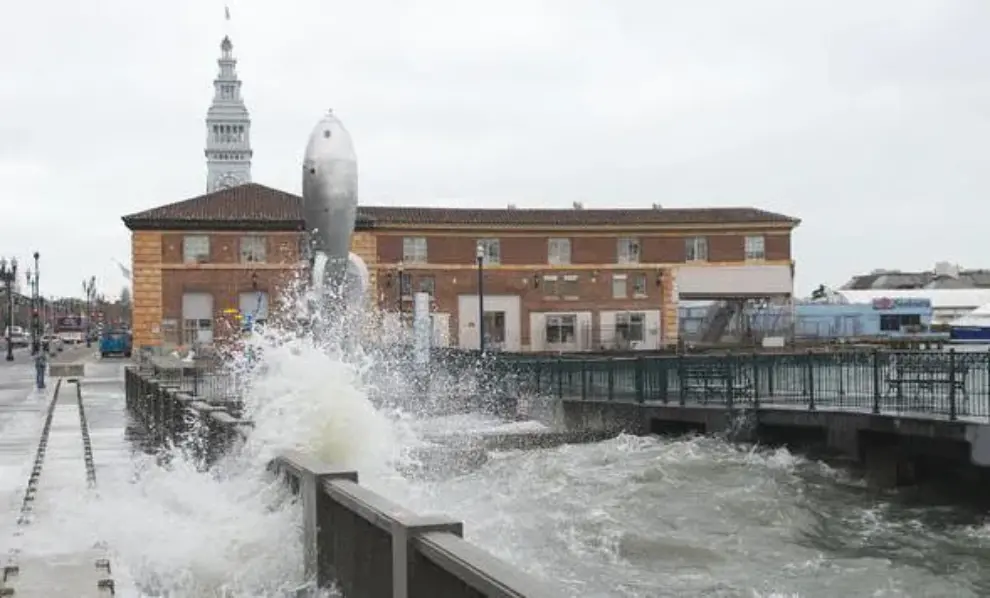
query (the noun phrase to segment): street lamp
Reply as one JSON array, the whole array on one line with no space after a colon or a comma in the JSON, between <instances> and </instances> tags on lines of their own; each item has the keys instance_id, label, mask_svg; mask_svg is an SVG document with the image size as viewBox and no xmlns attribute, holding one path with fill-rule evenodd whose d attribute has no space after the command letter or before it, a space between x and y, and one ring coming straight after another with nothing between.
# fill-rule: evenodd
<instances>
[{"instance_id":1,"label":"street lamp","mask_svg":"<svg viewBox=\"0 0 990 598\"><path fill-rule=\"evenodd\" d=\"M397 287L397 307L399 323L401 328L403 321L403 301L405 277L404 264L401 260L397 265L398 284Z\"/></svg>"},{"instance_id":2,"label":"street lamp","mask_svg":"<svg viewBox=\"0 0 990 598\"><path fill-rule=\"evenodd\" d=\"M485 349L485 334L484 311L484 296L483 273L483 265L485 253L485 246L479 241L476 251L478 286L479 316L479 323L478 327L479 333L479 349L483 354Z\"/></svg>"},{"instance_id":3,"label":"street lamp","mask_svg":"<svg viewBox=\"0 0 990 598\"><path fill-rule=\"evenodd\" d=\"M12 258L9 263L5 258L0 258L0 280L4 285L6 291L7 305L6 332L6 361L14 361L12 340L13 324L14 303L13 292L13 284L16 280L17 270L17 262L16 258Z\"/></svg>"},{"instance_id":4,"label":"street lamp","mask_svg":"<svg viewBox=\"0 0 990 598\"><path fill-rule=\"evenodd\" d=\"M34 272L28 267L25 272L28 288L31 294L30 302L30 308L33 318L34 308L34 280L33 276ZM36 329L32 320L30 325L31 339L31 354L36 356L37 350L37 344Z\"/></svg>"},{"instance_id":5,"label":"street lamp","mask_svg":"<svg viewBox=\"0 0 990 598\"><path fill-rule=\"evenodd\" d=\"M83 281L83 288L86 298L86 346L87 348L91 347L91 320L92 302L95 295L95 275L86 280Z\"/></svg>"},{"instance_id":6,"label":"street lamp","mask_svg":"<svg viewBox=\"0 0 990 598\"><path fill-rule=\"evenodd\" d=\"M33 339L33 350L36 354L41 348L41 340L43 333L41 326L41 317L40 312L43 305L40 294L40 268L39 263L40 253L36 250L33 254L34 264L34 284L32 288L32 313Z\"/></svg>"}]
</instances>

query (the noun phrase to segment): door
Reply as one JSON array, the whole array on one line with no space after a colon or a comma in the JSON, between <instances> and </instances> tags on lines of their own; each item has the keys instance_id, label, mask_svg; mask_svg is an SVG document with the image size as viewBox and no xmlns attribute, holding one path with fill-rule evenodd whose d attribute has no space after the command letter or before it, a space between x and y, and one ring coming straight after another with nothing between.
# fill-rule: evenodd
<instances>
[{"instance_id":1,"label":"door","mask_svg":"<svg viewBox=\"0 0 990 598\"><path fill-rule=\"evenodd\" d=\"M239 310L242 317L242 325L247 326L254 324L264 324L268 317L268 306L269 302L267 293L261 291L241 292L239 298Z\"/></svg>"},{"instance_id":2,"label":"door","mask_svg":"<svg viewBox=\"0 0 990 598\"><path fill-rule=\"evenodd\" d=\"M211 293L203 292L190 292L183 294L182 301L183 335L183 342L188 345L205 344L213 344L213 297Z\"/></svg>"}]
</instances>

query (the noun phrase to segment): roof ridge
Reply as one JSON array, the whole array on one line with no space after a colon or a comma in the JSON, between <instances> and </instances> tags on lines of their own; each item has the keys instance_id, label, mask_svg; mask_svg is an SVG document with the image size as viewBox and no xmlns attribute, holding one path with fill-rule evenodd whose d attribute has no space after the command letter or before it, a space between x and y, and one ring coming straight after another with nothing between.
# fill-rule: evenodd
<instances>
[{"instance_id":1,"label":"roof ridge","mask_svg":"<svg viewBox=\"0 0 990 598\"><path fill-rule=\"evenodd\" d=\"M447 224L454 226L546 226L699 225L775 223L796 226L800 223L799 219L753 207L661 208L597 208L585 209L563 208L498 208L423 206L366 206L358 206L358 214L382 224L426 225ZM252 182L144 210L122 217L128 228L162 222L215 224L222 223L283 223L298 228L302 221L302 198L295 194Z\"/></svg>"}]
</instances>

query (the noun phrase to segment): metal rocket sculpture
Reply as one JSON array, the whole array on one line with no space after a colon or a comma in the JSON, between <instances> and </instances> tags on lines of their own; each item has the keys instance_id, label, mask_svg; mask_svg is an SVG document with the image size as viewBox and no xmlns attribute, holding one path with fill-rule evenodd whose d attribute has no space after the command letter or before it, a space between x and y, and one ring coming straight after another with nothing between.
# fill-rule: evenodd
<instances>
[{"instance_id":1,"label":"metal rocket sculpture","mask_svg":"<svg viewBox=\"0 0 990 598\"><path fill-rule=\"evenodd\" d=\"M358 176L357 159L351 137L338 118L330 110L317 124L310 135L306 148L303 165L303 204L305 225L309 235L311 282L314 288L328 296L352 305L362 302L369 283L369 274L365 262L350 250L357 212L358 192Z\"/></svg>"}]
</instances>

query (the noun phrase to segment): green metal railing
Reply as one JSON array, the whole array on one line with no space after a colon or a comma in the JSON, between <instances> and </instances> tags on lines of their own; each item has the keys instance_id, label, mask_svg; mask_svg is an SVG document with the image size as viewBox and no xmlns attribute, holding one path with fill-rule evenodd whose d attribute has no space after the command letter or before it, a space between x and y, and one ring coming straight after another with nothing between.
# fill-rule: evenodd
<instances>
[{"instance_id":1,"label":"green metal railing","mask_svg":"<svg viewBox=\"0 0 990 598\"><path fill-rule=\"evenodd\" d=\"M851 351L780 354L681 355L622 358L539 357L502 354L490 359L486 367L494 384L505 394L536 394L571 400L597 400L688 405L711 405L758 407L861 410L866 412L911 414L950 418L990 418L990 353L922 351Z\"/></svg>"}]
</instances>

